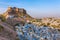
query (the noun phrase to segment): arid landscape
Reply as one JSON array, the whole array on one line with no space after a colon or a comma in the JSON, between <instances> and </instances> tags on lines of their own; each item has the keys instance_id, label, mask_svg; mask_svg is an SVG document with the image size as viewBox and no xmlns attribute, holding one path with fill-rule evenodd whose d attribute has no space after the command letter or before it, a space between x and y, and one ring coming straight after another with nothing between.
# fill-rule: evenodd
<instances>
[{"instance_id":1,"label":"arid landscape","mask_svg":"<svg viewBox=\"0 0 60 40\"><path fill-rule=\"evenodd\" d=\"M34 26L38 27L45 26L50 27L56 29L60 32L60 18L50 17L46 17L38 19L31 17L28 13L27 15L27 11L23 8L12 7L8 7L6 11L7 12L5 12L2 14L0 14L0 40L19 40L18 33L17 35L16 28L15 26L19 25L24 28L23 26L27 24L33 24L35 26L30 25L30 26L34 27ZM20 40L24 40L24 39L20 39ZM25 40L29 40L27 39L25 39ZM31 40L32 40L34 39L29 39ZM28 25L28 27L29 27L29 26ZM30 29L31 29L31 28L30 27ZM19 30L20 30L20 29L19 28ZM21 32L22 32L22 31L21 30Z\"/></svg>"}]
</instances>

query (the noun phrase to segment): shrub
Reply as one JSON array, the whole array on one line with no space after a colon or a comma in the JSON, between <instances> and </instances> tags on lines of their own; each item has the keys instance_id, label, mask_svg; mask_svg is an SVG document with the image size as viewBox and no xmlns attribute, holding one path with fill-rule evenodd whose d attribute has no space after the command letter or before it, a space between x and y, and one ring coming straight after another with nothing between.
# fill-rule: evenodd
<instances>
[{"instance_id":1,"label":"shrub","mask_svg":"<svg viewBox=\"0 0 60 40\"><path fill-rule=\"evenodd\" d=\"M5 17L2 15L0 15L0 19L4 22L6 21Z\"/></svg>"},{"instance_id":2,"label":"shrub","mask_svg":"<svg viewBox=\"0 0 60 40\"><path fill-rule=\"evenodd\" d=\"M3 29L3 26L0 25L0 33Z\"/></svg>"}]
</instances>

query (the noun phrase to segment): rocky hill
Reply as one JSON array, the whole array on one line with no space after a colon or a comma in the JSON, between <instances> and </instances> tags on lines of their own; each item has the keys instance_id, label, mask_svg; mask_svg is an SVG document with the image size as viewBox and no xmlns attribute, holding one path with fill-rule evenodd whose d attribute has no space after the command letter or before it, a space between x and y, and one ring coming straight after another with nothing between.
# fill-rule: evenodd
<instances>
[{"instance_id":1,"label":"rocky hill","mask_svg":"<svg viewBox=\"0 0 60 40\"><path fill-rule=\"evenodd\" d=\"M10 7L8 7L7 11L3 14L6 18L11 17L21 17L26 16L27 17L31 17L31 16L27 14L26 10L22 8Z\"/></svg>"},{"instance_id":2,"label":"rocky hill","mask_svg":"<svg viewBox=\"0 0 60 40\"><path fill-rule=\"evenodd\" d=\"M8 7L7 11L3 14L2 14L5 18L7 23L12 24L10 25L14 25L21 22L22 21L27 22L25 21L29 21L33 19L30 15L28 15L25 9L21 8L12 7ZM14 22L15 22L15 23L14 24Z\"/></svg>"},{"instance_id":3,"label":"rocky hill","mask_svg":"<svg viewBox=\"0 0 60 40\"><path fill-rule=\"evenodd\" d=\"M30 22L39 26L44 25L51 26L55 28L60 28L60 19L52 17L48 17L39 19L33 18L29 15L27 13L25 9L21 8L12 7L8 7L7 11L2 15L5 17L7 23L14 26L15 24L23 22L22 23ZM4 19L3 20L4 22Z\"/></svg>"}]
</instances>

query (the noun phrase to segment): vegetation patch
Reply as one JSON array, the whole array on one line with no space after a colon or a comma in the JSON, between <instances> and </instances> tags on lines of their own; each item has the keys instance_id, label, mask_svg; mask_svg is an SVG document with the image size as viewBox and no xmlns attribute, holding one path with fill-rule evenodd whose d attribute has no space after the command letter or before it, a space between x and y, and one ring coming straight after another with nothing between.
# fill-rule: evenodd
<instances>
[{"instance_id":1,"label":"vegetation patch","mask_svg":"<svg viewBox=\"0 0 60 40\"><path fill-rule=\"evenodd\" d=\"M0 33L3 29L3 26L0 25Z\"/></svg>"}]
</instances>

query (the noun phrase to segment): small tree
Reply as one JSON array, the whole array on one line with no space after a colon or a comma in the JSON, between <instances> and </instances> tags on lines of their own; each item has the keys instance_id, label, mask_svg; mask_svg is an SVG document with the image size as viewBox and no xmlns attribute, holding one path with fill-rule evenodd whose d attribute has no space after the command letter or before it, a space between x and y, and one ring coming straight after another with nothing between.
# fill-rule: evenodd
<instances>
[{"instance_id":1,"label":"small tree","mask_svg":"<svg viewBox=\"0 0 60 40\"><path fill-rule=\"evenodd\" d=\"M47 23L47 26L51 25L49 24L51 23Z\"/></svg>"}]
</instances>

